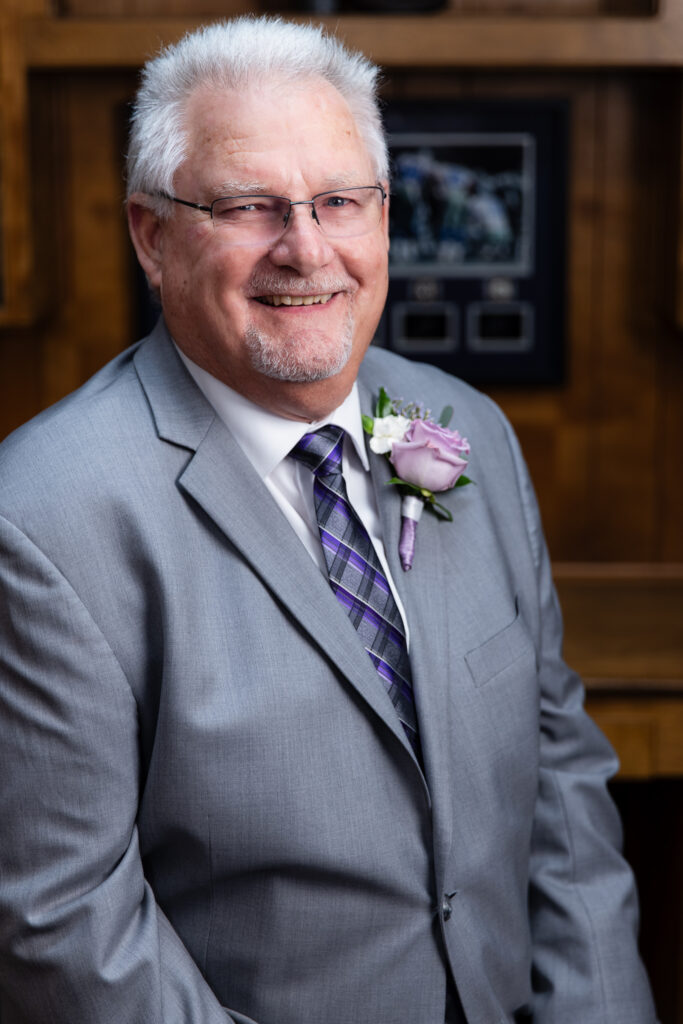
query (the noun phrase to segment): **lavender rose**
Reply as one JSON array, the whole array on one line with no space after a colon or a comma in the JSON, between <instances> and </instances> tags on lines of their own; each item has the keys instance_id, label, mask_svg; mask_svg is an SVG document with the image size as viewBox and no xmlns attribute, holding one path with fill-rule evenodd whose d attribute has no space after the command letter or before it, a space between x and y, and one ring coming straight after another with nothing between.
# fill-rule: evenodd
<instances>
[{"instance_id":1,"label":"lavender rose","mask_svg":"<svg viewBox=\"0 0 683 1024\"><path fill-rule=\"evenodd\" d=\"M433 492L445 491L453 487L467 466L467 460L461 456L469 454L469 444L459 433L420 418L412 421L402 440L393 440L390 459L399 477L404 481Z\"/></svg>"}]
</instances>

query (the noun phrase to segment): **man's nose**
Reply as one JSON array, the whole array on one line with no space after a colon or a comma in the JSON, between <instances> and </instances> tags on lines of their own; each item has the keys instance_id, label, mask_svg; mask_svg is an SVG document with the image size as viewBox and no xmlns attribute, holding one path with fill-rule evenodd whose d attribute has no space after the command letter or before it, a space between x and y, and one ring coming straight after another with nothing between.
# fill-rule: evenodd
<instances>
[{"instance_id":1,"label":"man's nose","mask_svg":"<svg viewBox=\"0 0 683 1024\"><path fill-rule=\"evenodd\" d=\"M269 255L272 262L279 266L290 266L302 275L307 275L332 261L336 252L323 233L317 220L312 213L313 207L307 204L292 204L286 226L281 236L271 249Z\"/></svg>"}]
</instances>

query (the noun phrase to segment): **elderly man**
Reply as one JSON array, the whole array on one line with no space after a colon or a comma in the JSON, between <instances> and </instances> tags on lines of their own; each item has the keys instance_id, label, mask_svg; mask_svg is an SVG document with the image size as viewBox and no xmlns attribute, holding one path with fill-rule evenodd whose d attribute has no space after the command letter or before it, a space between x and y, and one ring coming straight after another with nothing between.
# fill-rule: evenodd
<instances>
[{"instance_id":1,"label":"elderly man","mask_svg":"<svg viewBox=\"0 0 683 1024\"><path fill-rule=\"evenodd\" d=\"M581 709L581 685L560 659L561 625L534 499L512 430L492 403L453 378L369 348L387 292L388 174L372 65L313 28L248 17L192 34L148 64L136 106L129 161L129 223L134 246L164 316L150 336L108 365L78 392L17 432L0 450L0 647L0 987L3 1024L458 1024L653 1024L654 1012L635 944L637 910L631 874L619 853L619 823L605 790L615 756ZM446 405L453 409L453 428L435 422Z\"/></svg>"}]
</instances>

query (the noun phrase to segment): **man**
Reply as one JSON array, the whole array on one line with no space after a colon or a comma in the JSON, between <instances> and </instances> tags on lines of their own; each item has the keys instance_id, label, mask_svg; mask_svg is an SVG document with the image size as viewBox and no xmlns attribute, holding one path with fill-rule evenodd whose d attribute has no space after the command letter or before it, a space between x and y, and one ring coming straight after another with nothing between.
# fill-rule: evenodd
<instances>
[{"instance_id":1,"label":"man","mask_svg":"<svg viewBox=\"0 0 683 1024\"><path fill-rule=\"evenodd\" d=\"M485 398L441 373L368 348L385 300L387 280L387 162L375 98L375 68L315 30L266 19L242 19L193 34L148 64L137 104L130 152L128 213L133 244L164 312L157 329L72 396L15 434L1 449L0 821L0 986L3 1024L251 1024L504 1024L652 1024L655 1015L636 947L636 902L630 872L618 853L619 825L604 788L616 759L581 709L581 686L560 659L561 627L536 507L516 441L500 412ZM391 397L454 408L454 426L469 439L472 485L438 495L454 522L423 515L411 572L398 559L401 500L388 459L365 448L360 415L372 416L381 386ZM316 515L341 516L360 549L341 553ZM364 637L378 586L385 602L379 653ZM349 596L333 575L358 570L365 593Z\"/></svg>"}]
</instances>

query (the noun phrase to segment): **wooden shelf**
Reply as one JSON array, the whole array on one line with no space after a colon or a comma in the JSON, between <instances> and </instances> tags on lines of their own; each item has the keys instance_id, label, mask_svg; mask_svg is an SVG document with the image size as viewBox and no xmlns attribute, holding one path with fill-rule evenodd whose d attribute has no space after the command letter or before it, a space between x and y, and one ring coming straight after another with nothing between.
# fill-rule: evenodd
<instances>
[{"instance_id":1,"label":"wooden shelf","mask_svg":"<svg viewBox=\"0 0 683 1024\"><path fill-rule=\"evenodd\" d=\"M683 66L683 7L670 3L661 15L646 17L596 17L462 16L448 12L431 15L359 15L317 18L301 16L294 20L319 22L384 66L434 68L590 68L601 67L662 68ZM195 18L24 18L26 64L33 69L136 67L166 43L173 42L202 22Z\"/></svg>"},{"instance_id":2,"label":"wooden shelf","mask_svg":"<svg viewBox=\"0 0 683 1024\"><path fill-rule=\"evenodd\" d=\"M672 565L574 565L555 565L554 574L565 620L565 654L568 661L584 677L590 690L683 694L683 567Z\"/></svg>"},{"instance_id":3,"label":"wooden shelf","mask_svg":"<svg viewBox=\"0 0 683 1024\"><path fill-rule=\"evenodd\" d=\"M616 750L620 762L619 779L683 778L683 699L642 699L618 697L596 697L589 691L586 703L586 710L605 734Z\"/></svg>"},{"instance_id":4,"label":"wooden shelf","mask_svg":"<svg viewBox=\"0 0 683 1024\"><path fill-rule=\"evenodd\" d=\"M612 742L621 760L620 778L683 777L683 630L683 565L589 564L557 564L553 570L565 619L565 655L569 664L583 676L587 691L587 710Z\"/></svg>"}]
</instances>

